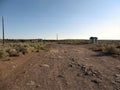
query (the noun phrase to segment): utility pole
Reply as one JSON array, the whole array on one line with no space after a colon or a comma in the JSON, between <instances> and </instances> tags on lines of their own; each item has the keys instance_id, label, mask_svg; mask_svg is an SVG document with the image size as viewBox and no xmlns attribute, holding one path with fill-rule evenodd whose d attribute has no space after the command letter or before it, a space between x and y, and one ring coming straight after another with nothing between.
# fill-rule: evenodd
<instances>
[{"instance_id":1,"label":"utility pole","mask_svg":"<svg viewBox=\"0 0 120 90\"><path fill-rule=\"evenodd\" d=\"M58 40L58 34L56 34L56 42L59 43Z\"/></svg>"},{"instance_id":2,"label":"utility pole","mask_svg":"<svg viewBox=\"0 0 120 90\"><path fill-rule=\"evenodd\" d=\"M2 26L3 38L3 47L5 42L4 33L4 17L2 15Z\"/></svg>"},{"instance_id":3,"label":"utility pole","mask_svg":"<svg viewBox=\"0 0 120 90\"><path fill-rule=\"evenodd\" d=\"M58 34L56 34L56 39L58 42Z\"/></svg>"}]
</instances>

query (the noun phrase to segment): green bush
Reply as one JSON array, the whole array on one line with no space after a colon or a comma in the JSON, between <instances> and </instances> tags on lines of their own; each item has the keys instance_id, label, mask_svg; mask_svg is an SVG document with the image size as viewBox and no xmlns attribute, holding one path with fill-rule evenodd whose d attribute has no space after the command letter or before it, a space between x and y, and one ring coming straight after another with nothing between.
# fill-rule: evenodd
<instances>
[{"instance_id":1,"label":"green bush","mask_svg":"<svg viewBox=\"0 0 120 90\"><path fill-rule=\"evenodd\" d=\"M16 47L17 52L21 52L23 54L29 53L30 52L29 47L21 46L17 46L19 47Z\"/></svg>"},{"instance_id":2,"label":"green bush","mask_svg":"<svg viewBox=\"0 0 120 90\"><path fill-rule=\"evenodd\" d=\"M33 48L34 48L35 53L36 52L39 52L41 50L45 50L46 48L46 44L40 43L33 43L29 45Z\"/></svg>"},{"instance_id":3,"label":"green bush","mask_svg":"<svg viewBox=\"0 0 120 90\"><path fill-rule=\"evenodd\" d=\"M20 56L20 55L19 51L18 53L16 49L8 49L7 52L8 52L10 57L19 56Z\"/></svg>"},{"instance_id":4,"label":"green bush","mask_svg":"<svg viewBox=\"0 0 120 90\"><path fill-rule=\"evenodd\" d=\"M120 50L117 48L115 47L117 46L109 45L107 47L103 47L102 52L106 54L115 55L120 55Z\"/></svg>"},{"instance_id":5,"label":"green bush","mask_svg":"<svg viewBox=\"0 0 120 90\"><path fill-rule=\"evenodd\" d=\"M39 52L41 50L45 50L46 48L46 44L42 43L11 43L6 46L8 47L4 46L6 47L2 47L2 49L0 51L0 58L7 56L13 57L16 56L21 56L19 55L24 54L32 52Z\"/></svg>"},{"instance_id":6,"label":"green bush","mask_svg":"<svg viewBox=\"0 0 120 90\"><path fill-rule=\"evenodd\" d=\"M114 55L112 56L116 55L120 55L120 49L118 48L117 48L119 44L120 43L118 43L111 41L105 41L101 42L97 43L99 44L94 45L93 44L91 49L95 51L99 51L105 55Z\"/></svg>"},{"instance_id":7,"label":"green bush","mask_svg":"<svg viewBox=\"0 0 120 90\"><path fill-rule=\"evenodd\" d=\"M8 56L8 52L7 54L6 49L1 49L0 52L0 58Z\"/></svg>"}]
</instances>

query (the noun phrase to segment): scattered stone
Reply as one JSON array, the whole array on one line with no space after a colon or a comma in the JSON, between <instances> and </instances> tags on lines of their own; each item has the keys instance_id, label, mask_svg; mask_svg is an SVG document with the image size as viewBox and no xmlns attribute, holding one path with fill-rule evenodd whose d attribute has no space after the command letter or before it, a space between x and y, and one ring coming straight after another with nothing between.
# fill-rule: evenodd
<instances>
[{"instance_id":1,"label":"scattered stone","mask_svg":"<svg viewBox=\"0 0 120 90\"><path fill-rule=\"evenodd\" d=\"M70 58L70 59L73 63L75 60L74 58Z\"/></svg>"},{"instance_id":2,"label":"scattered stone","mask_svg":"<svg viewBox=\"0 0 120 90\"><path fill-rule=\"evenodd\" d=\"M98 84L102 81L96 79L94 80L92 80L90 81L96 84Z\"/></svg>"},{"instance_id":3,"label":"scattered stone","mask_svg":"<svg viewBox=\"0 0 120 90\"><path fill-rule=\"evenodd\" d=\"M84 74L84 75L93 76L100 77L100 75L101 75L99 71L94 69L93 66L82 65L81 68L81 69Z\"/></svg>"},{"instance_id":4,"label":"scattered stone","mask_svg":"<svg viewBox=\"0 0 120 90\"><path fill-rule=\"evenodd\" d=\"M30 81L30 82L26 84L32 86L35 85L35 82L33 81Z\"/></svg>"},{"instance_id":5,"label":"scattered stone","mask_svg":"<svg viewBox=\"0 0 120 90\"><path fill-rule=\"evenodd\" d=\"M45 67L49 67L47 68L51 67L47 64L44 64L41 66Z\"/></svg>"},{"instance_id":6,"label":"scattered stone","mask_svg":"<svg viewBox=\"0 0 120 90\"><path fill-rule=\"evenodd\" d=\"M84 58L87 60L89 60L89 58Z\"/></svg>"},{"instance_id":7,"label":"scattered stone","mask_svg":"<svg viewBox=\"0 0 120 90\"><path fill-rule=\"evenodd\" d=\"M120 77L120 74L115 74L116 77Z\"/></svg>"},{"instance_id":8,"label":"scattered stone","mask_svg":"<svg viewBox=\"0 0 120 90\"><path fill-rule=\"evenodd\" d=\"M77 75L78 77L83 76L79 73L77 73Z\"/></svg>"},{"instance_id":9,"label":"scattered stone","mask_svg":"<svg viewBox=\"0 0 120 90\"><path fill-rule=\"evenodd\" d=\"M64 51L64 53L67 53L67 51Z\"/></svg>"},{"instance_id":10,"label":"scattered stone","mask_svg":"<svg viewBox=\"0 0 120 90\"><path fill-rule=\"evenodd\" d=\"M16 65L11 66L14 68L16 68Z\"/></svg>"},{"instance_id":11,"label":"scattered stone","mask_svg":"<svg viewBox=\"0 0 120 90\"><path fill-rule=\"evenodd\" d=\"M62 59L63 57L62 56L58 56L58 58Z\"/></svg>"},{"instance_id":12,"label":"scattered stone","mask_svg":"<svg viewBox=\"0 0 120 90\"><path fill-rule=\"evenodd\" d=\"M116 83L114 80L110 81L113 82L111 83L115 85Z\"/></svg>"},{"instance_id":13,"label":"scattered stone","mask_svg":"<svg viewBox=\"0 0 120 90\"><path fill-rule=\"evenodd\" d=\"M36 85L36 88L39 88L40 86L41 85Z\"/></svg>"},{"instance_id":14,"label":"scattered stone","mask_svg":"<svg viewBox=\"0 0 120 90\"><path fill-rule=\"evenodd\" d=\"M65 77L61 75L57 75L59 76L58 77L63 78Z\"/></svg>"},{"instance_id":15,"label":"scattered stone","mask_svg":"<svg viewBox=\"0 0 120 90\"><path fill-rule=\"evenodd\" d=\"M73 67L73 65L71 64L67 65L70 67Z\"/></svg>"},{"instance_id":16,"label":"scattered stone","mask_svg":"<svg viewBox=\"0 0 120 90\"><path fill-rule=\"evenodd\" d=\"M22 73L25 74L27 72L23 71Z\"/></svg>"},{"instance_id":17,"label":"scattered stone","mask_svg":"<svg viewBox=\"0 0 120 90\"><path fill-rule=\"evenodd\" d=\"M1 60L4 61L10 61L12 59L3 59L5 60Z\"/></svg>"},{"instance_id":18,"label":"scattered stone","mask_svg":"<svg viewBox=\"0 0 120 90\"><path fill-rule=\"evenodd\" d=\"M56 53L60 52L56 49L53 49L49 51L52 53Z\"/></svg>"},{"instance_id":19,"label":"scattered stone","mask_svg":"<svg viewBox=\"0 0 120 90\"><path fill-rule=\"evenodd\" d=\"M119 83L120 83L120 79L116 79L115 81Z\"/></svg>"},{"instance_id":20,"label":"scattered stone","mask_svg":"<svg viewBox=\"0 0 120 90\"><path fill-rule=\"evenodd\" d=\"M40 64L39 67L42 67Z\"/></svg>"},{"instance_id":21,"label":"scattered stone","mask_svg":"<svg viewBox=\"0 0 120 90\"><path fill-rule=\"evenodd\" d=\"M82 65L78 64L76 65L79 67Z\"/></svg>"},{"instance_id":22,"label":"scattered stone","mask_svg":"<svg viewBox=\"0 0 120 90\"><path fill-rule=\"evenodd\" d=\"M120 70L120 65L115 67L118 68L116 69Z\"/></svg>"},{"instance_id":23,"label":"scattered stone","mask_svg":"<svg viewBox=\"0 0 120 90\"><path fill-rule=\"evenodd\" d=\"M41 64L43 65L39 65L39 67L45 67L49 68L50 66L47 64Z\"/></svg>"},{"instance_id":24,"label":"scattered stone","mask_svg":"<svg viewBox=\"0 0 120 90\"><path fill-rule=\"evenodd\" d=\"M119 83L120 83L120 74L115 74L115 81Z\"/></svg>"}]
</instances>

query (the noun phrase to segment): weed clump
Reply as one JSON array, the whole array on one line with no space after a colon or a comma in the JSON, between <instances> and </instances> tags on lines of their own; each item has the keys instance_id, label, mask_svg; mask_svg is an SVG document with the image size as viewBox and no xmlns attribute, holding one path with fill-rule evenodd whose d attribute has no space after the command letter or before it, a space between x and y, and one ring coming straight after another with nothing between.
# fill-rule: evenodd
<instances>
[{"instance_id":1,"label":"weed clump","mask_svg":"<svg viewBox=\"0 0 120 90\"><path fill-rule=\"evenodd\" d=\"M4 48L0 50L0 58L8 56L13 57L20 56L22 53L24 55L28 53L35 52L39 52L41 50L45 50L46 48L46 44L40 43L11 43L7 46L9 47L2 47Z\"/></svg>"},{"instance_id":2,"label":"weed clump","mask_svg":"<svg viewBox=\"0 0 120 90\"><path fill-rule=\"evenodd\" d=\"M2 58L8 56L8 52L7 54L6 49L1 49L0 52L0 58Z\"/></svg>"},{"instance_id":3,"label":"weed clump","mask_svg":"<svg viewBox=\"0 0 120 90\"><path fill-rule=\"evenodd\" d=\"M118 45L118 43L114 43L110 42L108 43L102 42L104 43L99 43L92 47L92 50L101 52L102 53L104 54L102 55L112 55L110 56L114 55L112 56L116 55L120 55L120 48L118 48L119 43Z\"/></svg>"},{"instance_id":4,"label":"weed clump","mask_svg":"<svg viewBox=\"0 0 120 90\"><path fill-rule=\"evenodd\" d=\"M13 57L20 56L20 55L19 51L18 53L16 49L8 49L7 51L10 57Z\"/></svg>"},{"instance_id":5,"label":"weed clump","mask_svg":"<svg viewBox=\"0 0 120 90\"><path fill-rule=\"evenodd\" d=\"M104 54L111 55L120 55L120 51L117 47L116 49L116 46L109 45L105 47L103 47L102 51Z\"/></svg>"}]
</instances>

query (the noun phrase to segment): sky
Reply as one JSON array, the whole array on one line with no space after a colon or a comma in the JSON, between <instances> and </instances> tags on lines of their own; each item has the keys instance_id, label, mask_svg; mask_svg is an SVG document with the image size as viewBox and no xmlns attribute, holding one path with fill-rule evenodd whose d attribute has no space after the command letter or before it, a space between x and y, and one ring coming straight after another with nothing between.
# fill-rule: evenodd
<instances>
[{"instance_id":1,"label":"sky","mask_svg":"<svg viewBox=\"0 0 120 90\"><path fill-rule=\"evenodd\" d=\"M5 22L5 37L11 39L39 39L37 38L46 39L56 39L56 34L58 34L58 38L61 39L89 39L89 37L94 36L98 37L100 39L115 39L120 40L120 0L0 0L0 17L1 15L0 22L0 38L2 38L2 16L4 16Z\"/></svg>"}]
</instances>

